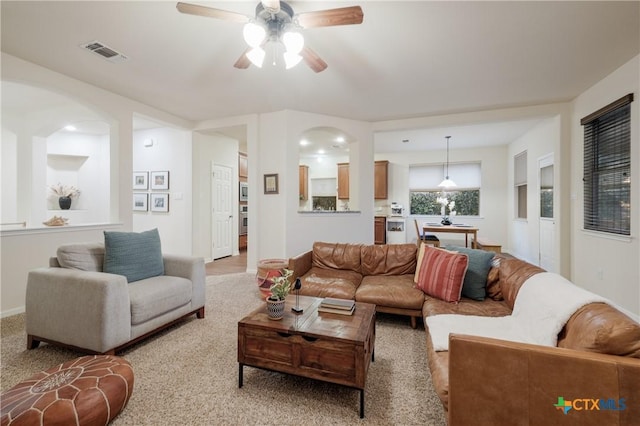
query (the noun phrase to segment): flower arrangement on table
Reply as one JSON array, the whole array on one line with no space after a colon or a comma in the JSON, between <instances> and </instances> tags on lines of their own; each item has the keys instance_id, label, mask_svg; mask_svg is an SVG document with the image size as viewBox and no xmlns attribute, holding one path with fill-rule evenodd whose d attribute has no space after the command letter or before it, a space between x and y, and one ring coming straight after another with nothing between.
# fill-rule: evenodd
<instances>
[{"instance_id":1,"label":"flower arrangement on table","mask_svg":"<svg viewBox=\"0 0 640 426\"><path fill-rule=\"evenodd\" d=\"M289 269L283 269L281 276L274 277L270 280L272 280L273 284L270 288L271 295L268 299L275 300L284 301L286 297L289 293L291 289L291 284L289 279L293 273L293 271Z\"/></svg>"},{"instance_id":2,"label":"flower arrangement on table","mask_svg":"<svg viewBox=\"0 0 640 426\"><path fill-rule=\"evenodd\" d=\"M454 210L455 206L455 201L450 201L445 197L437 197L437 201L441 206L442 225L451 225L452 223L450 217L452 218L456 216L456 211ZM449 210L449 214L447 214L447 206Z\"/></svg>"}]
</instances>

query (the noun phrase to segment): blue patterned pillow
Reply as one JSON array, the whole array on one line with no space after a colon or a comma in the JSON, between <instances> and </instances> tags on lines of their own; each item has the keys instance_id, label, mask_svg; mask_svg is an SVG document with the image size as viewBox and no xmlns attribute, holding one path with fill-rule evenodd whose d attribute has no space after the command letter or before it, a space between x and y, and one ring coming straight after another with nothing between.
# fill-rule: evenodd
<instances>
[{"instance_id":1,"label":"blue patterned pillow","mask_svg":"<svg viewBox=\"0 0 640 426\"><path fill-rule=\"evenodd\" d=\"M491 263L495 253L477 249L471 249L463 247L447 246L447 250L455 251L468 256L468 268L464 279L462 291L462 296L476 300L484 300L486 296L486 285L488 273L491 267Z\"/></svg>"},{"instance_id":2,"label":"blue patterned pillow","mask_svg":"<svg viewBox=\"0 0 640 426\"><path fill-rule=\"evenodd\" d=\"M165 274L159 234L157 228L140 233L130 232L112 232L104 231L105 249L103 272L124 275L129 283L147 278Z\"/></svg>"}]
</instances>

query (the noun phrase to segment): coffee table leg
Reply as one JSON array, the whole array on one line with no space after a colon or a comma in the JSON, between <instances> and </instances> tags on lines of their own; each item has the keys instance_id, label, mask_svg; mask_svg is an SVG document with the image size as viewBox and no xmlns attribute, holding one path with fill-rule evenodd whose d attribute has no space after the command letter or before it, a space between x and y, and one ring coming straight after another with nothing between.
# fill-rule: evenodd
<instances>
[{"instance_id":1,"label":"coffee table leg","mask_svg":"<svg viewBox=\"0 0 640 426\"><path fill-rule=\"evenodd\" d=\"M242 388L243 384L243 364L241 363L239 363L239 370L238 374L239 374L238 378L239 388Z\"/></svg>"},{"instance_id":2,"label":"coffee table leg","mask_svg":"<svg viewBox=\"0 0 640 426\"><path fill-rule=\"evenodd\" d=\"M364 389L360 389L360 418L364 418Z\"/></svg>"}]
</instances>

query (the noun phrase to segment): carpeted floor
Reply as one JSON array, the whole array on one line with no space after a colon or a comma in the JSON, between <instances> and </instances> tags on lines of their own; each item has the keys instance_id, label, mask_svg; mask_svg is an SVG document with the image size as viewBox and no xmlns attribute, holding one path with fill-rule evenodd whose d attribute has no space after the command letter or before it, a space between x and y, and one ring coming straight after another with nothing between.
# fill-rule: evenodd
<instances>
[{"instance_id":1,"label":"carpeted floor","mask_svg":"<svg viewBox=\"0 0 640 426\"><path fill-rule=\"evenodd\" d=\"M204 320L191 319L142 342L119 354L133 365L135 376L134 392L126 408L111 424L116 425L266 425L270 424L285 425L314 424L321 425L342 425L358 423L376 425L446 425L441 404L433 388L427 365L424 329L411 329L407 318L381 314L377 319L375 359L369 370L365 395L365 419L358 416L359 393L355 390L338 385L245 367L243 389L238 389L237 342L237 323L247 312L264 303L259 297L253 274L241 273L207 277L207 293L206 316ZM23 314L1 320L1 386L2 392L37 372L81 355L75 352L43 344L36 350L27 351Z\"/></svg>"}]
</instances>

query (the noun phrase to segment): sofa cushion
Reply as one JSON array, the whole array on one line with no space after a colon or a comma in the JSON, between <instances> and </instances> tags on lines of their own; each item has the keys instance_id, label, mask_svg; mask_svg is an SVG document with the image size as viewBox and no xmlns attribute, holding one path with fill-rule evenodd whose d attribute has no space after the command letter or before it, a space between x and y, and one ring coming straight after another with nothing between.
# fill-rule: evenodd
<instances>
[{"instance_id":1,"label":"sofa cushion","mask_svg":"<svg viewBox=\"0 0 640 426\"><path fill-rule=\"evenodd\" d=\"M371 303L391 308L421 310L425 299L424 293L419 289L415 288L413 280L413 274L406 274L404 275L389 276L379 275L370 275L363 277L362 282L356 291L355 300L359 302Z\"/></svg>"},{"instance_id":2,"label":"sofa cushion","mask_svg":"<svg viewBox=\"0 0 640 426\"><path fill-rule=\"evenodd\" d=\"M416 256L417 248L415 244L410 243L408 244L376 245L365 245L361 247L361 271L364 276L371 275L401 275L414 273L416 269Z\"/></svg>"},{"instance_id":3,"label":"sofa cushion","mask_svg":"<svg viewBox=\"0 0 640 426\"><path fill-rule=\"evenodd\" d=\"M500 287L502 295L508 306L513 309L518 292L525 281L532 276L546 270L522 260L516 258L500 259Z\"/></svg>"},{"instance_id":4,"label":"sofa cushion","mask_svg":"<svg viewBox=\"0 0 640 426\"><path fill-rule=\"evenodd\" d=\"M350 270L359 273L361 272L361 244L334 243L318 242L313 243L312 266L326 269L343 270Z\"/></svg>"},{"instance_id":5,"label":"sofa cushion","mask_svg":"<svg viewBox=\"0 0 640 426\"><path fill-rule=\"evenodd\" d=\"M425 250L427 247L433 249L446 250L443 248L431 246L423 242L422 242L417 250L417 254L416 267L414 277L414 283L418 283L421 267L423 263L424 255ZM453 253L457 253L454 251L445 250Z\"/></svg>"},{"instance_id":6,"label":"sofa cushion","mask_svg":"<svg viewBox=\"0 0 640 426\"><path fill-rule=\"evenodd\" d=\"M605 303L591 303L577 310L565 325L558 337L558 347L615 355L640 358L640 325L613 307Z\"/></svg>"},{"instance_id":7,"label":"sofa cushion","mask_svg":"<svg viewBox=\"0 0 640 426\"><path fill-rule=\"evenodd\" d=\"M448 314L483 316L499 317L509 315L513 312L504 301L496 301L488 298L481 302L462 297L457 304L448 303L438 299L430 297L426 297L422 308L422 312L426 324L426 318L430 316Z\"/></svg>"},{"instance_id":8,"label":"sofa cushion","mask_svg":"<svg viewBox=\"0 0 640 426\"><path fill-rule=\"evenodd\" d=\"M495 254L489 251L453 246L446 247L446 249L460 253L467 254L469 261L468 268L464 278L462 292L462 296L481 301L485 299L486 295L486 288L488 272L491 267L491 262Z\"/></svg>"},{"instance_id":9,"label":"sofa cushion","mask_svg":"<svg viewBox=\"0 0 640 426\"><path fill-rule=\"evenodd\" d=\"M159 234L157 228L147 231L138 233L132 232L114 232L104 231L105 245L104 272L122 275L127 277L128 282L134 282L139 280L164 274L164 267L161 249L161 244Z\"/></svg>"},{"instance_id":10,"label":"sofa cushion","mask_svg":"<svg viewBox=\"0 0 640 426\"><path fill-rule=\"evenodd\" d=\"M312 267L308 272L301 277L301 284L300 295L319 297L330 297L346 299L354 299L356 291L362 280L362 275L357 272L349 270L334 270L317 267Z\"/></svg>"},{"instance_id":11,"label":"sofa cushion","mask_svg":"<svg viewBox=\"0 0 640 426\"><path fill-rule=\"evenodd\" d=\"M427 247L425 249L419 276L417 287L427 294L448 302L458 302L460 298L464 276L468 266L468 257L464 254L453 253L435 248Z\"/></svg>"},{"instance_id":12,"label":"sofa cushion","mask_svg":"<svg viewBox=\"0 0 640 426\"><path fill-rule=\"evenodd\" d=\"M64 268L95 272L102 272L103 268L105 249L103 243L82 243L62 245L57 250L57 259L60 266Z\"/></svg>"},{"instance_id":13,"label":"sofa cushion","mask_svg":"<svg viewBox=\"0 0 640 426\"><path fill-rule=\"evenodd\" d=\"M185 278L170 276L157 276L155 277L139 280L129 285L129 291L131 310L131 324L136 325L145 322L158 316L190 303L192 296L192 282Z\"/></svg>"}]
</instances>

